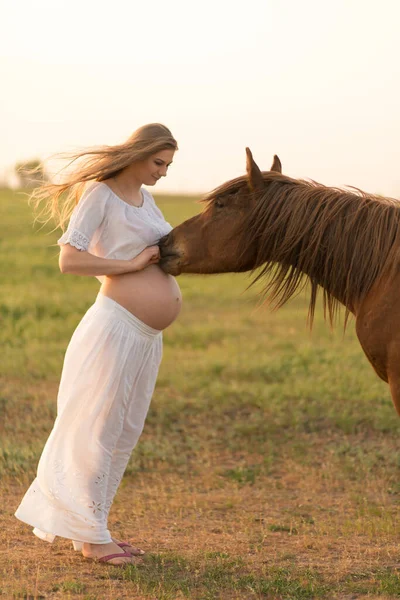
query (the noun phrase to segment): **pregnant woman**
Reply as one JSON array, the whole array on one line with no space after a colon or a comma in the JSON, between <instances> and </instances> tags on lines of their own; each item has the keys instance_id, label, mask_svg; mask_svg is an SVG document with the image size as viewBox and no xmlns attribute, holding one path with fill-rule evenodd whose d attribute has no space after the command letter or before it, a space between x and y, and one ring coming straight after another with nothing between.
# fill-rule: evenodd
<instances>
[{"instance_id":1,"label":"pregnant woman","mask_svg":"<svg viewBox=\"0 0 400 600\"><path fill-rule=\"evenodd\" d=\"M59 261L61 273L98 277L101 282L100 292L74 332L66 352L57 401L57 417L38 464L37 476L29 488L15 514L17 518L34 527L33 531L38 537L51 543L57 535L72 540L76 550L81 550L84 557L112 564L129 564L144 551L111 537L107 524L109 510L133 449L142 431L154 388L162 353L162 331L174 321L181 308L180 290L174 278L163 273L157 264L159 260L158 240L173 228L166 222L151 194L141 185L152 186L166 174L178 145L168 129L159 123L140 127L124 144L93 149L75 156L79 163L63 184L46 184L36 192L38 203L47 199L46 210L62 226L70 214L68 229L58 241L61 248Z\"/></svg>"}]
</instances>

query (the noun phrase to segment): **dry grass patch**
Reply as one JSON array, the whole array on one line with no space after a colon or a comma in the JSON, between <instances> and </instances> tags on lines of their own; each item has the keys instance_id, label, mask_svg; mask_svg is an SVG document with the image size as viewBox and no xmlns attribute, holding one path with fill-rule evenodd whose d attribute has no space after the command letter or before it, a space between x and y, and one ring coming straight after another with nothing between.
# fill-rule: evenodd
<instances>
[{"instance_id":1,"label":"dry grass patch","mask_svg":"<svg viewBox=\"0 0 400 600\"><path fill-rule=\"evenodd\" d=\"M138 567L122 570L88 563L63 540L59 539L51 546L33 537L27 527L13 519L12 513L24 489L11 484L3 489L3 517L5 526L2 530L2 567L6 593L38 589L45 598L82 597L88 594L100 598L260 598L282 598L345 597L336 594L353 592L365 595L381 588L386 594L378 597L397 597L400 592L398 549L399 530L396 505L390 496L384 497L373 487L335 485L332 477L326 480L323 473L288 462L281 463L281 476L260 476L254 484L240 484L220 475L225 456L214 457L215 465L202 476L180 478L173 474L138 474L124 479L111 514L111 530L118 536L129 539L147 550L148 554ZM373 532L370 511L364 509L366 504L381 507L373 516ZM355 497L366 499L365 503L353 502Z\"/></svg>"}]
</instances>

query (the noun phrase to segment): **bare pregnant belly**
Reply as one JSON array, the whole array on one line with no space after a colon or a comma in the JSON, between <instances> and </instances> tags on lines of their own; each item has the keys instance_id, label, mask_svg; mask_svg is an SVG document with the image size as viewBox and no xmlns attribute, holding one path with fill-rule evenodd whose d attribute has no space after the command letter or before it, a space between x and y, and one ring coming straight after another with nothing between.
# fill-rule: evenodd
<instances>
[{"instance_id":1,"label":"bare pregnant belly","mask_svg":"<svg viewBox=\"0 0 400 600\"><path fill-rule=\"evenodd\" d=\"M161 330L169 326L176 318L180 312L182 300L179 287L174 277L166 274L156 265L151 265L141 271L110 277L105 277L101 287L100 292L117 302L150 327Z\"/></svg>"}]
</instances>

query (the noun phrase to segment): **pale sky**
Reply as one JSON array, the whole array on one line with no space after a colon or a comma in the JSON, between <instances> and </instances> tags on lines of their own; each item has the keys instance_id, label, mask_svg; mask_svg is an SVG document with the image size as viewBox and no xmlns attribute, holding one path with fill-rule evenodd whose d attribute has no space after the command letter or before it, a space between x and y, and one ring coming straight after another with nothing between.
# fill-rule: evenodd
<instances>
[{"instance_id":1,"label":"pale sky","mask_svg":"<svg viewBox=\"0 0 400 600\"><path fill-rule=\"evenodd\" d=\"M0 42L0 172L4 173L18 161L95 145L121 143L139 126L156 121L168 125L180 145L168 177L153 188L153 192L205 192L228 179L241 175L245 169L245 147L249 145L260 168L267 171L276 152L281 159L284 173L294 177L309 178L328 185L352 185L371 192L400 198L400 0L391 0L215 0L106 0L0 0L1 37Z\"/></svg>"}]
</instances>

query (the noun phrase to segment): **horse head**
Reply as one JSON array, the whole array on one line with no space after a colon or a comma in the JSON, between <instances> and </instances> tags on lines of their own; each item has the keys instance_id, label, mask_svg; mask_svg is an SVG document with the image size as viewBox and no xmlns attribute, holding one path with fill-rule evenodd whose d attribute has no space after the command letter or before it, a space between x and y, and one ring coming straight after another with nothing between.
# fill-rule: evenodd
<instances>
[{"instance_id":1,"label":"horse head","mask_svg":"<svg viewBox=\"0 0 400 600\"><path fill-rule=\"evenodd\" d=\"M257 195L266 185L265 176L270 172L281 173L281 162L275 154L270 171L262 173L254 160L250 149L246 147L246 175L229 181L210 192L203 200L206 208L198 215L185 221L160 240L161 267L165 272L176 276L182 273L204 273L242 272L254 269L257 253L257 244L243 244L243 225L247 216L257 200Z\"/></svg>"}]
</instances>

